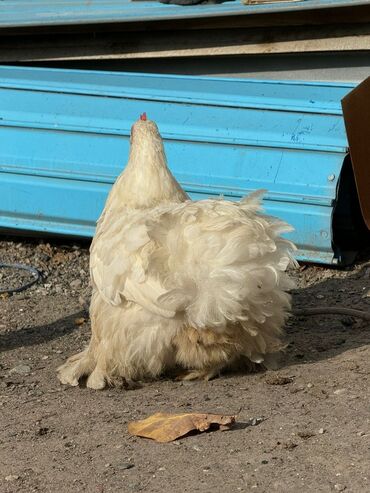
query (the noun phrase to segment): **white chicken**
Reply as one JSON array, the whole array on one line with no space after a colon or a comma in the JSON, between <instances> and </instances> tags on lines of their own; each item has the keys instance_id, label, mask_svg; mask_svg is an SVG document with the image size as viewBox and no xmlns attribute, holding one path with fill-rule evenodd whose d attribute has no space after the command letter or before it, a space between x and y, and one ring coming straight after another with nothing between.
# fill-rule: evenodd
<instances>
[{"instance_id":1,"label":"white chicken","mask_svg":"<svg viewBox=\"0 0 370 493\"><path fill-rule=\"evenodd\" d=\"M171 173L167 165L162 139L155 123L146 119L145 113L132 127L129 160L124 172L119 176L109 195L91 246L90 270L93 289L90 311L92 327L92 338L86 350L70 358L58 369L60 382L76 386L81 376L87 376L87 387L100 390L108 384L113 385L123 379L130 382L140 379L156 377L166 371L182 369L182 379L210 379L222 370L246 363L262 363L281 349L282 328L290 310L290 297L287 292L293 285L285 271L288 265L294 262L292 255L294 245L278 235L291 229L287 224L260 212L261 192L255 192L238 203L222 200L191 201Z\"/></svg>"}]
</instances>

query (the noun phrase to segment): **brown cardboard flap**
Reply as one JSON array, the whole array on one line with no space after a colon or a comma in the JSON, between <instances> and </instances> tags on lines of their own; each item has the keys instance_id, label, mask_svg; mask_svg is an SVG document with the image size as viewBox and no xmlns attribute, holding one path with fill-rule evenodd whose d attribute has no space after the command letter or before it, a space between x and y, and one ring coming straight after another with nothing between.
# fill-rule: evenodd
<instances>
[{"instance_id":1,"label":"brown cardboard flap","mask_svg":"<svg viewBox=\"0 0 370 493\"><path fill-rule=\"evenodd\" d=\"M346 131L350 149L350 153L361 209L363 217L368 229L370 230L370 76L355 88L346 96L342 99L342 107L344 116Z\"/></svg>"}]
</instances>

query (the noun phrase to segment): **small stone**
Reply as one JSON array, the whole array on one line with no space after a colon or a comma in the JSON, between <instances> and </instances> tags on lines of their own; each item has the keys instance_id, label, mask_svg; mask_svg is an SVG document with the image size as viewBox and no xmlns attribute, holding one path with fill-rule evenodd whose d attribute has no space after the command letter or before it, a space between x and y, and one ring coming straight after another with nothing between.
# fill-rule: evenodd
<instances>
[{"instance_id":1,"label":"small stone","mask_svg":"<svg viewBox=\"0 0 370 493\"><path fill-rule=\"evenodd\" d=\"M42 360L46 360L50 357L48 355L44 355L43 357L42 355Z\"/></svg>"},{"instance_id":2,"label":"small stone","mask_svg":"<svg viewBox=\"0 0 370 493\"><path fill-rule=\"evenodd\" d=\"M9 475L5 477L5 480L10 482L13 481L18 480L19 478L19 476L17 475Z\"/></svg>"},{"instance_id":3,"label":"small stone","mask_svg":"<svg viewBox=\"0 0 370 493\"><path fill-rule=\"evenodd\" d=\"M255 418L250 418L247 423L247 425L252 426L256 426L265 420L265 418L263 417L253 417Z\"/></svg>"},{"instance_id":4,"label":"small stone","mask_svg":"<svg viewBox=\"0 0 370 493\"><path fill-rule=\"evenodd\" d=\"M346 488L346 486L342 484L335 484L334 487L335 490L338 491L344 491Z\"/></svg>"},{"instance_id":5,"label":"small stone","mask_svg":"<svg viewBox=\"0 0 370 493\"><path fill-rule=\"evenodd\" d=\"M313 384L312 383L308 383L307 386L307 388L312 388L313 386Z\"/></svg>"},{"instance_id":6,"label":"small stone","mask_svg":"<svg viewBox=\"0 0 370 493\"><path fill-rule=\"evenodd\" d=\"M320 294L317 294L316 297L318 299L324 299L324 295Z\"/></svg>"},{"instance_id":7,"label":"small stone","mask_svg":"<svg viewBox=\"0 0 370 493\"><path fill-rule=\"evenodd\" d=\"M127 470L132 468L136 466L132 463L125 462L116 465L115 468L119 470Z\"/></svg>"},{"instance_id":8,"label":"small stone","mask_svg":"<svg viewBox=\"0 0 370 493\"><path fill-rule=\"evenodd\" d=\"M75 325L79 326L84 324L86 320L84 317L82 317L75 319L74 322Z\"/></svg>"},{"instance_id":9,"label":"small stone","mask_svg":"<svg viewBox=\"0 0 370 493\"><path fill-rule=\"evenodd\" d=\"M318 431L319 434L324 434L326 430L324 428L320 428Z\"/></svg>"},{"instance_id":10,"label":"small stone","mask_svg":"<svg viewBox=\"0 0 370 493\"><path fill-rule=\"evenodd\" d=\"M261 463L265 465L266 463L267 465L269 461L267 460L262 460Z\"/></svg>"},{"instance_id":11,"label":"small stone","mask_svg":"<svg viewBox=\"0 0 370 493\"><path fill-rule=\"evenodd\" d=\"M194 444L193 448L195 451L200 452L202 450L199 446L195 445Z\"/></svg>"},{"instance_id":12,"label":"small stone","mask_svg":"<svg viewBox=\"0 0 370 493\"><path fill-rule=\"evenodd\" d=\"M356 434L361 437L361 436L365 436L367 434L363 431L361 431Z\"/></svg>"},{"instance_id":13,"label":"small stone","mask_svg":"<svg viewBox=\"0 0 370 493\"><path fill-rule=\"evenodd\" d=\"M71 288L76 289L80 287L81 287L82 283L83 282L79 279L74 279L76 280L71 281L70 286Z\"/></svg>"},{"instance_id":14,"label":"small stone","mask_svg":"<svg viewBox=\"0 0 370 493\"><path fill-rule=\"evenodd\" d=\"M22 374L26 374L30 373L31 369L30 366L29 366L25 364L19 364L11 369L9 372L9 374L15 374L13 373Z\"/></svg>"},{"instance_id":15,"label":"small stone","mask_svg":"<svg viewBox=\"0 0 370 493\"><path fill-rule=\"evenodd\" d=\"M336 395L340 395L345 393L346 391L346 389L342 388L343 389L338 389L334 391L335 396Z\"/></svg>"}]
</instances>

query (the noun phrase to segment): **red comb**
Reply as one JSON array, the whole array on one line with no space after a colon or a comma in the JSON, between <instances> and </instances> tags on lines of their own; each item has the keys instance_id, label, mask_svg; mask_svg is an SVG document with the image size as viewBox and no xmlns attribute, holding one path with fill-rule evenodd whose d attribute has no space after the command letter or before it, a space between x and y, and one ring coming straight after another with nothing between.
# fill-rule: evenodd
<instances>
[{"instance_id":1,"label":"red comb","mask_svg":"<svg viewBox=\"0 0 370 493\"><path fill-rule=\"evenodd\" d=\"M140 120L145 121L147 120L147 116L145 111L144 113L140 115Z\"/></svg>"}]
</instances>

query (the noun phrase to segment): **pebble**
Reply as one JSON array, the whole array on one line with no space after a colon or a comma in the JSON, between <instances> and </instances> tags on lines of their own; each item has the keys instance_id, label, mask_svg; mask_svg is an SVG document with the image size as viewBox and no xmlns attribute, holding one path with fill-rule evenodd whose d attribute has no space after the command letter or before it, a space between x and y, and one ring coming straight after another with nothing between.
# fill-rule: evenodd
<instances>
[{"instance_id":1,"label":"pebble","mask_svg":"<svg viewBox=\"0 0 370 493\"><path fill-rule=\"evenodd\" d=\"M19 476L17 475L9 475L5 477L5 480L11 482L9 481L14 481L19 479Z\"/></svg>"},{"instance_id":2,"label":"pebble","mask_svg":"<svg viewBox=\"0 0 370 493\"><path fill-rule=\"evenodd\" d=\"M81 287L82 283L83 282L79 279L76 279L70 282L70 287L74 289L76 289L80 287Z\"/></svg>"},{"instance_id":3,"label":"pebble","mask_svg":"<svg viewBox=\"0 0 370 493\"><path fill-rule=\"evenodd\" d=\"M26 374L30 372L31 370L30 366L23 364L19 364L11 369L9 372L9 374L15 374L13 373L22 374Z\"/></svg>"},{"instance_id":4,"label":"pebble","mask_svg":"<svg viewBox=\"0 0 370 493\"><path fill-rule=\"evenodd\" d=\"M320 294L317 294L316 297L318 299L324 299L324 295Z\"/></svg>"},{"instance_id":5,"label":"pebble","mask_svg":"<svg viewBox=\"0 0 370 493\"><path fill-rule=\"evenodd\" d=\"M337 491L344 491L346 488L346 486L342 484L338 484L340 483L334 485L334 489Z\"/></svg>"},{"instance_id":6,"label":"pebble","mask_svg":"<svg viewBox=\"0 0 370 493\"><path fill-rule=\"evenodd\" d=\"M320 428L318 431L319 434L324 434L326 430L324 428Z\"/></svg>"},{"instance_id":7,"label":"pebble","mask_svg":"<svg viewBox=\"0 0 370 493\"><path fill-rule=\"evenodd\" d=\"M263 417L256 417L254 418L250 418L247 423L250 426L256 426L265 420L265 418Z\"/></svg>"},{"instance_id":8,"label":"pebble","mask_svg":"<svg viewBox=\"0 0 370 493\"><path fill-rule=\"evenodd\" d=\"M342 388L343 389L338 389L334 391L335 396L336 395L340 395L346 392L346 389Z\"/></svg>"}]
</instances>

